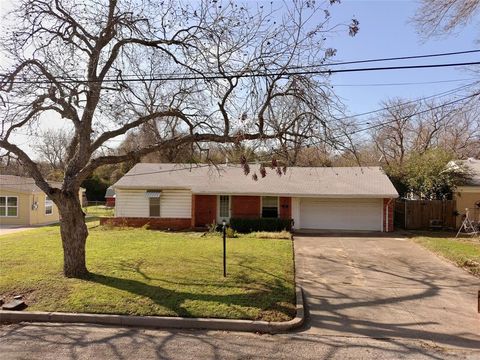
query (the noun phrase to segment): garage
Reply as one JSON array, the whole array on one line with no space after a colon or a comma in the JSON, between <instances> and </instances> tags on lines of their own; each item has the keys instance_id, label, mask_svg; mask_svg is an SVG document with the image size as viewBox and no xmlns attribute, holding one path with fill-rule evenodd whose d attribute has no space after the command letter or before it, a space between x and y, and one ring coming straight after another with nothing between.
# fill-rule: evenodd
<instances>
[{"instance_id":1,"label":"garage","mask_svg":"<svg viewBox=\"0 0 480 360\"><path fill-rule=\"evenodd\" d=\"M365 230L382 231L383 222L382 211L383 207L382 199L332 199L310 198L302 198L300 201L300 229L321 229L344 230Z\"/></svg>"}]
</instances>

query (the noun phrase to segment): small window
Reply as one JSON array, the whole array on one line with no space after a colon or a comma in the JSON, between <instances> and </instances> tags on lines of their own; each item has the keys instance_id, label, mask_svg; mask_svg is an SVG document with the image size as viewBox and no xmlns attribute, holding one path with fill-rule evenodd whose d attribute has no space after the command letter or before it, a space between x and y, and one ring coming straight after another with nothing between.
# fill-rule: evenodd
<instances>
[{"instance_id":1,"label":"small window","mask_svg":"<svg viewBox=\"0 0 480 360\"><path fill-rule=\"evenodd\" d=\"M278 216L278 197L272 197L268 196L266 197L262 197L262 217L265 218L277 218Z\"/></svg>"},{"instance_id":2,"label":"small window","mask_svg":"<svg viewBox=\"0 0 480 360\"><path fill-rule=\"evenodd\" d=\"M19 198L15 197L2 196L1 198L0 196L0 216L3 217L16 217L18 214L18 199Z\"/></svg>"},{"instance_id":3,"label":"small window","mask_svg":"<svg viewBox=\"0 0 480 360\"><path fill-rule=\"evenodd\" d=\"M160 217L160 197L149 197L149 216L152 217Z\"/></svg>"},{"instance_id":4,"label":"small window","mask_svg":"<svg viewBox=\"0 0 480 360\"><path fill-rule=\"evenodd\" d=\"M45 202L45 213L46 215L50 215L53 214L53 201L47 196L46 195Z\"/></svg>"},{"instance_id":5,"label":"small window","mask_svg":"<svg viewBox=\"0 0 480 360\"><path fill-rule=\"evenodd\" d=\"M229 202L230 197L229 196L221 195L219 198L219 217L222 218L229 218L230 216L230 200Z\"/></svg>"}]
</instances>

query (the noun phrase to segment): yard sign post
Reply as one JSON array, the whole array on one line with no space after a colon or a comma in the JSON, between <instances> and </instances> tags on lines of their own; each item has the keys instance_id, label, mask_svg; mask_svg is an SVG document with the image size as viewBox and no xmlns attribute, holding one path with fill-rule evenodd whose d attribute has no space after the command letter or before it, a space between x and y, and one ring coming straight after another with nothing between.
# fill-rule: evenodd
<instances>
[{"instance_id":1,"label":"yard sign post","mask_svg":"<svg viewBox=\"0 0 480 360\"><path fill-rule=\"evenodd\" d=\"M223 235L223 277L226 277L226 221L224 220L222 221L223 227L223 231L222 229Z\"/></svg>"}]
</instances>

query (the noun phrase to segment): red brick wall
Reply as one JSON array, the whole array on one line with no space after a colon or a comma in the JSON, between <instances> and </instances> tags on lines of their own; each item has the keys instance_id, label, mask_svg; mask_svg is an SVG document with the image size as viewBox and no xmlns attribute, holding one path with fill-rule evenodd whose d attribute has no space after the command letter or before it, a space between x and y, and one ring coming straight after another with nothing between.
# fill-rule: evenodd
<instances>
[{"instance_id":1,"label":"red brick wall","mask_svg":"<svg viewBox=\"0 0 480 360\"><path fill-rule=\"evenodd\" d=\"M217 205L217 195L193 195L192 204L193 219L194 219L193 223L195 227L203 227L210 224L214 223L216 221Z\"/></svg>"},{"instance_id":2,"label":"red brick wall","mask_svg":"<svg viewBox=\"0 0 480 360\"><path fill-rule=\"evenodd\" d=\"M395 199L390 199L387 198L383 199L383 231L390 232L394 231L394 223L393 225L394 218L393 218L395 203ZM388 205L388 230L387 227L387 216L386 218L387 210L386 211Z\"/></svg>"},{"instance_id":3,"label":"red brick wall","mask_svg":"<svg viewBox=\"0 0 480 360\"><path fill-rule=\"evenodd\" d=\"M279 200L279 207L280 205L279 212L279 217L283 219L290 219L292 218L291 199L290 197L280 197Z\"/></svg>"},{"instance_id":4,"label":"red brick wall","mask_svg":"<svg viewBox=\"0 0 480 360\"><path fill-rule=\"evenodd\" d=\"M100 224L103 225L121 226L136 227L141 227L148 224L151 229L166 230L166 229L177 230L183 230L191 228L192 219L188 218L141 218L121 217L116 218L100 218Z\"/></svg>"},{"instance_id":5,"label":"red brick wall","mask_svg":"<svg viewBox=\"0 0 480 360\"><path fill-rule=\"evenodd\" d=\"M239 218L257 218L261 216L260 211L260 196L231 196L231 216Z\"/></svg>"}]
</instances>

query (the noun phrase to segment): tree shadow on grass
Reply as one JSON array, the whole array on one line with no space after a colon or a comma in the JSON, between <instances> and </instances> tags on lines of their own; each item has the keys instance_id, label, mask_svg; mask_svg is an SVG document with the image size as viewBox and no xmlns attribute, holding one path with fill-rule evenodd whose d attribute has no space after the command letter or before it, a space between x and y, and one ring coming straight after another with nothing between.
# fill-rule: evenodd
<instances>
[{"instance_id":1,"label":"tree shadow on grass","mask_svg":"<svg viewBox=\"0 0 480 360\"><path fill-rule=\"evenodd\" d=\"M221 304L234 307L232 313L242 313L237 318L251 319L246 312L242 310L242 307L249 308L253 307L258 308L259 312L258 318L265 320L269 320L270 316L276 319L286 320L295 316L295 306L288 307L285 303L286 298L280 301L279 296L272 296L272 294L279 294L288 293L289 289L284 286L282 282L276 279L266 288L260 289L256 291L248 291L238 294L234 293L230 294L212 294L178 291L148 284L137 280L121 278L95 273L90 273L86 280L121 290L143 297L150 299L156 304L161 306L169 310L178 316L187 317L191 317L200 316L192 313L190 309L184 305L191 301L200 301L209 303L207 307L211 307L210 311L204 316L211 317L225 317L221 314L216 314L213 309L217 304ZM264 315L269 318L263 318Z\"/></svg>"}]
</instances>

